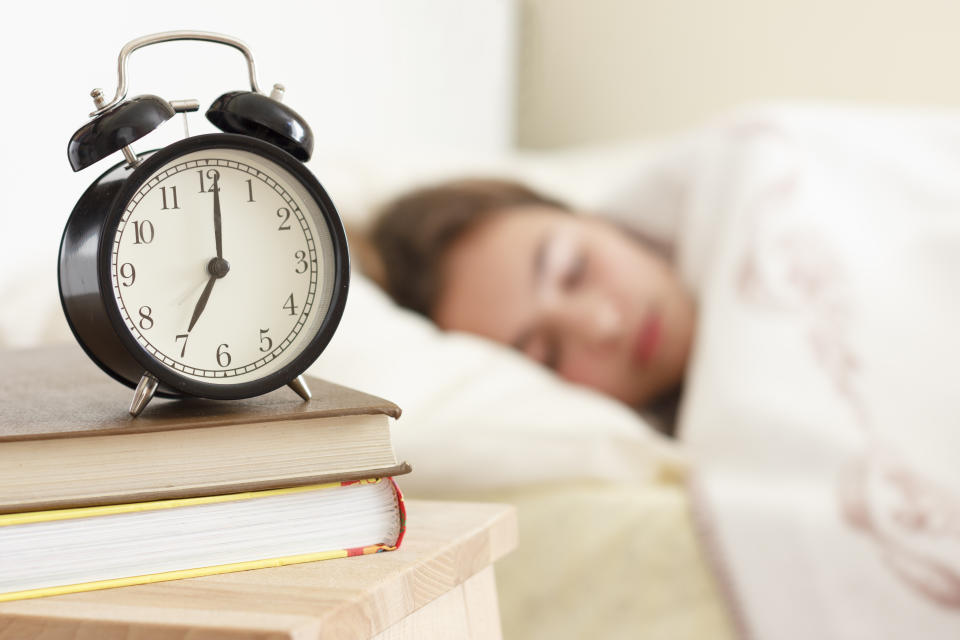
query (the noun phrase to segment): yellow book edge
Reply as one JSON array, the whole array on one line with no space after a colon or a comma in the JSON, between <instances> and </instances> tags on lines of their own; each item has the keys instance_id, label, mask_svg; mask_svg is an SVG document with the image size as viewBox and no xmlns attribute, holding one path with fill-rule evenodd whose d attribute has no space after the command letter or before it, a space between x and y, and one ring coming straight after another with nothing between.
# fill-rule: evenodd
<instances>
[{"instance_id":1,"label":"yellow book edge","mask_svg":"<svg viewBox=\"0 0 960 640\"><path fill-rule=\"evenodd\" d=\"M0 594L0 602L36 598L105 589L153 583L243 571L348 557L348 550L337 550L269 559L221 565L185 570L180 570L122 578L5 593ZM363 555L393 550L397 547L377 545L364 548Z\"/></svg>"},{"instance_id":2,"label":"yellow book edge","mask_svg":"<svg viewBox=\"0 0 960 640\"><path fill-rule=\"evenodd\" d=\"M395 550L399 545L399 538L396 545L374 545L354 550L343 549L218 565L82 583L0 593L0 602L28 599L168 581L326 560ZM218 503L337 487L347 484L375 484L383 480L378 478L347 483L336 482L298 487L213 496L69 509L29 513L0 515L0 526L4 526L155 510L203 504Z\"/></svg>"}]
</instances>

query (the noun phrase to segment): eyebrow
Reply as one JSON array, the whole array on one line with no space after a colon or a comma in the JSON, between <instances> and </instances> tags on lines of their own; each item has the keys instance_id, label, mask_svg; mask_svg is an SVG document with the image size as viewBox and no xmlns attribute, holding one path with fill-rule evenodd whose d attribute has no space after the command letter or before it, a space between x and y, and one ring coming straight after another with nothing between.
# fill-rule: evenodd
<instances>
[{"instance_id":1,"label":"eyebrow","mask_svg":"<svg viewBox=\"0 0 960 640\"><path fill-rule=\"evenodd\" d=\"M540 239L535 250L533 260L534 288L538 288L543 279L546 268L547 250L553 236L552 234L544 234ZM534 335L535 329L531 327L522 331L510 344L516 349L522 351L526 345Z\"/></svg>"}]
</instances>

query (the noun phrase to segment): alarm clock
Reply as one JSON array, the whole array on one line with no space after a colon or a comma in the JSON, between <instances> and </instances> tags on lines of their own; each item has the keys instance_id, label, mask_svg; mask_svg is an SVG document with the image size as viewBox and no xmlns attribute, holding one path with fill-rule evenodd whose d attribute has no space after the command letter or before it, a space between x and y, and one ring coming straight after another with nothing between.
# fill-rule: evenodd
<instances>
[{"instance_id":1,"label":"alarm clock","mask_svg":"<svg viewBox=\"0 0 960 640\"><path fill-rule=\"evenodd\" d=\"M119 151L125 159L106 171L83 193L68 219L60 244L58 273L61 303L72 333L89 357L112 378L135 390L129 412L137 416L153 397L196 397L231 400L261 395L287 384L306 401L311 395L302 375L328 344L341 318L349 287L349 253L343 225L331 198L305 165L313 150L313 134L304 119L282 102L283 88L277 84L269 96L259 90L252 55L245 44L226 35L178 30L132 40L120 50L118 92L108 103L99 89L91 92L97 109L68 142L68 160L77 172ZM155 151L135 153L129 145L178 114L199 109L196 100L168 101L153 95L126 98L126 63L132 51L148 45L177 40L201 40L230 46L245 54L251 91L233 91L214 100L205 115L222 133L190 136Z\"/></svg>"}]
</instances>

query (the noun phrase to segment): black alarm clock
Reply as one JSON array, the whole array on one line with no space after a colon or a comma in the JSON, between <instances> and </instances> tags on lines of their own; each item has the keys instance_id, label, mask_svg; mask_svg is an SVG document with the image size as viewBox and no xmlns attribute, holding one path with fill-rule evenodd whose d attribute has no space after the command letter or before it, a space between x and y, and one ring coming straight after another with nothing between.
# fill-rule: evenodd
<instances>
[{"instance_id":1,"label":"black alarm clock","mask_svg":"<svg viewBox=\"0 0 960 640\"><path fill-rule=\"evenodd\" d=\"M81 195L66 224L59 252L59 288L63 310L74 335L89 357L115 380L136 390L129 412L136 417L153 396L243 399L288 385L306 400L311 396L302 375L326 347L340 321L349 286L349 253L343 225L330 197L305 165L313 151L313 135L305 120L281 101L283 90L279 84L269 96L259 91L252 54L243 42L220 34L182 31L150 35L130 42L120 51L118 93L106 104L99 89L92 92L97 109L69 141L68 158L76 172L120 150L125 160L106 171ZM215 100L205 115L222 133L187 137L161 149L137 154L129 146L178 113L197 110L197 101L167 101L151 94L126 99L126 62L131 52L146 45L177 40L200 40L228 45L242 51L248 63L251 91L232 91Z\"/></svg>"}]
</instances>

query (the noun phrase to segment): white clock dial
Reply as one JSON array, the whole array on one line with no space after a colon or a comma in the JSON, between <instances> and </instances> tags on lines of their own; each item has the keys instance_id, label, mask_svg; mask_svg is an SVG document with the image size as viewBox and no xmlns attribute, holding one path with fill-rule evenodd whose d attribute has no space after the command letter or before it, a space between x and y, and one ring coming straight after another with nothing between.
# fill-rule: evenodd
<instances>
[{"instance_id":1,"label":"white clock dial","mask_svg":"<svg viewBox=\"0 0 960 640\"><path fill-rule=\"evenodd\" d=\"M111 267L112 289L122 316L133 337L157 360L178 373L207 383L233 384L257 380L283 367L302 352L319 330L329 308L335 273L334 252L329 230L318 205L295 177L274 163L254 153L232 149L211 149L186 154L165 164L150 177L127 204L113 240ZM217 226L220 237L218 257Z\"/></svg>"}]
</instances>

